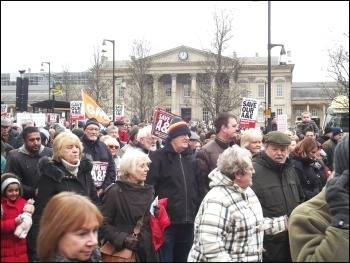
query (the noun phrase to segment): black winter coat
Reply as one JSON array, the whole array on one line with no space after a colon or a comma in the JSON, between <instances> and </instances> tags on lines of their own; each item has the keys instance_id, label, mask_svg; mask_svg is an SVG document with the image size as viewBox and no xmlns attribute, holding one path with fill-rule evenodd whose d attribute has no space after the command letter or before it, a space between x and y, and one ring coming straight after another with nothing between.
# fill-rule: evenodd
<instances>
[{"instance_id":1,"label":"black winter coat","mask_svg":"<svg viewBox=\"0 0 350 263\"><path fill-rule=\"evenodd\" d=\"M102 199L102 212L105 219L103 225L100 227L99 236L103 243L107 241L111 242L119 251L123 246L124 241L127 235L132 234L138 220L144 215L143 222L140 233L138 236L140 243L139 248L136 253L137 262L158 262L159 260L158 254L155 250L153 245L149 226L150 214L150 207L155 198L154 193L154 188L149 185L141 185L121 180L116 182L106 189L105 195Z\"/></svg>"},{"instance_id":2,"label":"black winter coat","mask_svg":"<svg viewBox=\"0 0 350 263\"><path fill-rule=\"evenodd\" d=\"M33 231L33 235L36 237L38 233L39 229L40 220L44 209L49 200L55 195L61 192L66 191L75 192L90 198L92 202L99 207L101 207L100 200L97 195L96 188L92 179L91 174L92 165L91 160L83 157L80 161L80 163L77 176L70 174L63 164L47 157L42 157L38 163L39 176L38 185L38 193L35 205L35 211L33 217L33 225L31 231Z\"/></svg>"},{"instance_id":3,"label":"black winter coat","mask_svg":"<svg viewBox=\"0 0 350 263\"><path fill-rule=\"evenodd\" d=\"M175 151L168 140L162 149L157 150L150 155L151 162L149 171L147 176L146 183L153 185L155 189L155 194L159 199L164 198L168 198L167 208L166 209L172 224L193 224L198 210L205 193L203 177L201 175L201 171L198 165L198 160L192 157L192 151L190 147L188 148L180 154Z\"/></svg>"}]
</instances>

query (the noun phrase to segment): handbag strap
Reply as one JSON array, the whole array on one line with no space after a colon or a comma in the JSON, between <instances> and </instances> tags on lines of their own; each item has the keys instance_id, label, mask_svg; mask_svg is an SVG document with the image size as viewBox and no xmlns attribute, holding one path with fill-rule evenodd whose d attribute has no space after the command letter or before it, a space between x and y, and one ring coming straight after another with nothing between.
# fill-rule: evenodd
<instances>
[{"instance_id":1,"label":"handbag strap","mask_svg":"<svg viewBox=\"0 0 350 263\"><path fill-rule=\"evenodd\" d=\"M134 229L133 236L138 236L138 235L140 232L141 228L143 224L143 217L145 216L141 216L141 217L137 222Z\"/></svg>"}]
</instances>

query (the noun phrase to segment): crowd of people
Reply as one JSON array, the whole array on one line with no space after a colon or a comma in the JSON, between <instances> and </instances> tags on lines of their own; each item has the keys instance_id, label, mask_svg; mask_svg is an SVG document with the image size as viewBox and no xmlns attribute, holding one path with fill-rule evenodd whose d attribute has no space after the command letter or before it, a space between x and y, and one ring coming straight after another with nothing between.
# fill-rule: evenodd
<instances>
[{"instance_id":1,"label":"crowd of people","mask_svg":"<svg viewBox=\"0 0 350 263\"><path fill-rule=\"evenodd\" d=\"M245 262L349 261L349 136L338 127L326 128L323 132L312 122L310 112L303 112L301 122L294 131L279 132L274 119L268 129L245 129L239 126L239 120L235 115L228 113L219 114L211 126L194 125L176 117L169 123L166 140L152 135L152 123L142 123L135 125L120 120L110 123L105 127L95 119L63 125L56 123L37 128L31 119L19 127L8 118L1 118L1 262L69 262L74 261L102 262L102 256L99 248L108 242L114 246L116 251L125 248L135 252L137 262ZM155 218L159 221L164 217L171 221L163 229L157 246L151 222ZM26 223L30 229L26 237L15 236L16 228ZM23 216L29 199L34 201L33 213L28 215L29 224ZM166 206L161 207L157 200L166 200ZM139 227L139 233L134 235L135 226Z\"/></svg>"}]
</instances>

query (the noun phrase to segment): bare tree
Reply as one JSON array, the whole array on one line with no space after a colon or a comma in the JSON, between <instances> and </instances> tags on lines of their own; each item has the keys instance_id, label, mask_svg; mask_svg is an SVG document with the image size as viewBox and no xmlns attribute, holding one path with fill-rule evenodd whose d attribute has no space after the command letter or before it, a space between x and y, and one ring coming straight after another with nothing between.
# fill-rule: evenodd
<instances>
[{"instance_id":1,"label":"bare tree","mask_svg":"<svg viewBox=\"0 0 350 263\"><path fill-rule=\"evenodd\" d=\"M152 58L149 56L151 48L150 44L147 40L143 39L138 39L133 41L132 48L132 53L130 56L131 61L128 63L127 74L127 83L129 84L126 89L125 103L132 116L138 116L141 121L148 119L152 116L155 104L154 97L153 82L153 78L150 73L150 69L152 65Z\"/></svg>"},{"instance_id":2,"label":"bare tree","mask_svg":"<svg viewBox=\"0 0 350 263\"><path fill-rule=\"evenodd\" d=\"M112 77L107 77L112 75L112 68L107 62L107 58L101 55L100 48L98 47L94 47L94 51L92 55L91 67L88 70L88 78L85 88L87 92L95 101L107 114L112 113Z\"/></svg>"},{"instance_id":3,"label":"bare tree","mask_svg":"<svg viewBox=\"0 0 350 263\"><path fill-rule=\"evenodd\" d=\"M203 74L199 74L198 82L201 87L195 93L195 95L202 107L206 108L210 112L212 119L215 119L218 114L222 112L229 112L239 107L241 104L242 99L238 90L235 84L237 80L237 73L242 64L233 51L232 56L225 56L224 53L229 47L234 34L233 33L233 17L231 12L224 9L220 10L216 9L213 13L214 26L213 37L209 49L204 49L206 56L205 60L203 63Z\"/></svg>"},{"instance_id":4,"label":"bare tree","mask_svg":"<svg viewBox=\"0 0 350 263\"><path fill-rule=\"evenodd\" d=\"M339 45L333 50L328 50L328 54L331 66L331 68L327 70L332 78L336 81L336 87L330 87L323 84L323 91L327 99L333 100L337 97L341 95L341 96L345 96L348 100L339 100L338 103L343 104L344 107L349 108L349 52L343 45ZM349 34L344 33L345 37L349 38Z\"/></svg>"},{"instance_id":5,"label":"bare tree","mask_svg":"<svg viewBox=\"0 0 350 263\"><path fill-rule=\"evenodd\" d=\"M74 77L69 68L70 67L66 65L62 67L61 79L61 83L63 87L65 95L63 95L63 100L67 102L74 101L78 100L78 101L82 100L81 95L80 88L78 88L76 81Z\"/></svg>"}]
</instances>

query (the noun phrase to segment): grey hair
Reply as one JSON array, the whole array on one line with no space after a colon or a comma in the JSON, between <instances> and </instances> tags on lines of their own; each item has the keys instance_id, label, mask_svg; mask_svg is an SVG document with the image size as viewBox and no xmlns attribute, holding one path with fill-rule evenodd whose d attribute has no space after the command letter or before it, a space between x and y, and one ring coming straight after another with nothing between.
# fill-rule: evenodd
<instances>
[{"instance_id":1,"label":"grey hair","mask_svg":"<svg viewBox=\"0 0 350 263\"><path fill-rule=\"evenodd\" d=\"M140 129L139 129L137 137L137 141L140 142L141 139L144 138L148 137L148 135L151 135L152 130L152 126L148 126L144 127Z\"/></svg>"},{"instance_id":2,"label":"grey hair","mask_svg":"<svg viewBox=\"0 0 350 263\"><path fill-rule=\"evenodd\" d=\"M220 155L217 161L217 167L220 172L232 179L234 179L234 175L238 174L242 174L242 175L246 173L247 169L251 163L252 155L250 151L245 148L241 147L237 145L233 145L233 146L228 148L222 153Z\"/></svg>"},{"instance_id":3,"label":"grey hair","mask_svg":"<svg viewBox=\"0 0 350 263\"><path fill-rule=\"evenodd\" d=\"M116 126L108 126L106 130L107 133L111 132L109 131L114 131L115 130L119 131L118 127Z\"/></svg>"},{"instance_id":4,"label":"grey hair","mask_svg":"<svg viewBox=\"0 0 350 263\"><path fill-rule=\"evenodd\" d=\"M123 155L120 162L120 168L119 172L122 179L127 180L129 176L129 174L135 174L136 170L137 163L141 160L146 160L147 163L150 163L151 161L148 155L141 150L136 148L130 148L126 150L126 151Z\"/></svg>"},{"instance_id":5,"label":"grey hair","mask_svg":"<svg viewBox=\"0 0 350 263\"><path fill-rule=\"evenodd\" d=\"M247 148L251 142L259 140L260 141L262 141L263 137L260 131L256 129L252 128L249 129L244 131L242 136L241 137L241 147Z\"/></svg>"}]
</instances>

